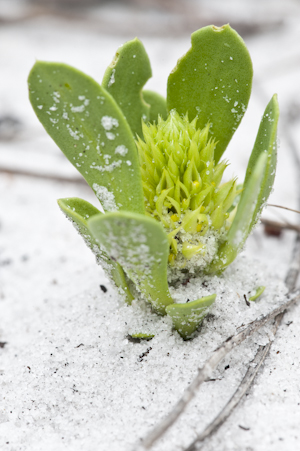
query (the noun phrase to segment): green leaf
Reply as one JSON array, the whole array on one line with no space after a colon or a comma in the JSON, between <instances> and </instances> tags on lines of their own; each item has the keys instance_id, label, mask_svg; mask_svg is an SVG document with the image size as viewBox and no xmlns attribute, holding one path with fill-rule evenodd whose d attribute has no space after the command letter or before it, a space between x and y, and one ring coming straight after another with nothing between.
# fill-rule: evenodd
<instances>
[{"instance_id":1,"label":"green leaf","mask_svg":"<svg viewBox=\"0 0 300 451\"><path fill-rule=\"evenodd\" d=\"M188 339L192 338L192 334L194 333L201 323L203 319L206 315L208 311L208 307L214 303L217 294L213 294L194 301L183 304L173 304L169 305L166 309L167 314L171 317L174 327L177 331L184 339Z\"/></svg>"},{"instance_id":2,"label":"green leaf","mask_svg":"<svg viewBox=\"0 0 300 451\"><path fill-rule=\"evenodd\" d=\"M212 263L206 271L208 273L213 273L223 271L236 257L241 250L250 232L250 228L253 220L253 216L257 208L258 203L260 202L259 195L266 170L267 170L268 158L268 154L264 153L260 155L260 156L252 172L241 196L234 219L227 235L227 239L220 247L217 254L217 258Z\"/></svg>"},{"instance_id":3,"label":"green leaf","mask_svg":"<svg viewBox=\"0 0 300 451\"><path fill-rule=\"evenodd\" d=\"M35 112L46 130L70 161L83 176L94 191L106 211L121 210L144 212L144 205L141 177L137 152L131 131L120 109L112 97L98 84L90 77L69 66L57 63L37 62L32 69L29 76L29 97Z\"/></svg>"},{"instance_id":4,"label":"green leaf","mask_svg":"<svg viewBox=\"0 0 300 451\"><path fill-rule=\"evenodd\" d=\"M256 301L262 294L265 290L266 287L264 286L260 286L256 288L254 295L253 294L250 298L249 296L249 301Z\"/></svg>"},{"instance_id":5,"label":"green leaf","mask_svg":"<svg viewBox=\"0 0 300 451\"><path fill-rule=\"evenodd\" d=\"M214 272L221 271L232 262L240 251L253 227L256 223L267 200L272 189L275 175L277 156L277 127L279 116L279 109L276 95L274 95L267 106L261 121L257 137L249 160L243 189L236 213L227 236L227 241L220 248L218 252L219 259L215 260L209 268L208 272Z\"/></svg>"},{"instance_id":6,"label":"green leaf","mask_svg":"<svg viewBox=\"0 0 300 451\"><path fill-rule=\"evenodd\" d=\"M161 116L163 120L167 119L168 112L167 114L166 100L164 97L157 93L152 91L146 90L145 89L142 93L144 99L146 103L150 105L149 121L152 123L156 123L157 125L159 115Z\"/></svg>"},{"instance_id":7,"label":"green leaf","mask_svg":"<svg viewBox=\"0 0 300 451\"><path fill-rule=\"evenodd\" d=\"M229 213L233 211L238 204L240 200L242 192L243 192L243 184L237 184L236 186L236 190L238 193L235 198L231 206L227 211Z\"/></svg>"},{"instance_id":8,"label":"green leaf","mask_svg":"<svg viewBox=\"0 0 300 451\"><path fill-rule=\"evenodd\" d=\"M88 221L89 227L94 236L104 248L111 259L118 262L127 274L130 279L135 283L136 287L152 305L158 314L165 314L165 310L166 306L173 303L168 287L167 278L167 264L169 252L169 246L167 236L161 224L152 218L139 214L127 212L115 212L102 215L95 216Z\"/></svg>"},{"instance_id":9,"label":"green leaf","mask_svg":"<svg viewBox=\"0 0 300 451\"><path fill-rule=\"evenodd\" d=\"M127 42L119 48L112 62L106 71L103 78L102 85L113 97L121 109L131 129L134 136L137 134L142 137L142 119L147 122L149 119L150 106L143 100L142 89L145 84L152 74L149 58L141 41L136 38Z\"/></svg>"},{"instance_id":10,"label":"green leaf","mask_svg":"<svg viewBox=\"0 0 300 451\"><path fill-rule=\"evenodd\" d=\"M168 80L167 95L167 106L169 111L175 109L182 115L187 113L191 121L197 114L199 118L197 125L202 129L209 121L211 125L210 134L217 142L215 153L215 162L219 161L242 118L247 107L250 95L252 82L252 65L249 53L241 37L227 24L222 27L208 26L193 33L191 38L192 48L178 62L176 67L171 73Z\"/></svg>"},{"instance_id":11,"label":"green leaf","mask_svg":"<svg viewBox=\"0 0 300 451\"><path fill-rule=\"evenodd\" d=\"M266 108L263 116L260 125L254 146L249 160L244 183L244 187L246 188L256 164L261 154L267 153L268 157L266 170L262 182L258 202L254 213L250 228L250 231L256 223L261 213L263 207L267 201L272 189L275 177L277 158L277 128L279 116L279 108L276 93L270 101Z\"/></svg>"},{"instance_id":12,"label":"green leaf","mask_svg":"<svg viewBox=\"0 0 300 451\"><path fill-rule=\"evenodd\" d=\"M66 216L73 224L76 229L83 238L85 242L95 255L97 261L103 268L108 276L112 280L125 296L125 299L128 304L131 304L133 298L128 287L126 279L123 271L119 264L110 259L106 253L101 249L89 229L87 221L96 215L103 215L100 211L88 202L79 198L66 198L64 199L59 199L58 202L59 207Z\"/></svg>"},{"instance_id":13,"label":"green leaf","mask_svg":"<svg viewBox=\"0 0 300 451\"><path fill-rule=\"evenodd\" d=\"M152 334L142 333L137 333L133 334L129 334L129 336L131 339L131 341L138 342L142 341L140 340L144 340L148 341L155 337L156 336Z\"/></svg>"}]
</instances>

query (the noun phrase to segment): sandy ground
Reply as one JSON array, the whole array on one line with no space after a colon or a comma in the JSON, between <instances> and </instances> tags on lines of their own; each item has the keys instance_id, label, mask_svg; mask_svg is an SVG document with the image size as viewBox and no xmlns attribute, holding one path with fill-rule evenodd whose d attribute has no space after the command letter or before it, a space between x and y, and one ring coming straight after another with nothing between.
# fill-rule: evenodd
<instances>
[{"instance_id":1,"label":"sandy ground","mask_svg":"<svg viewBox=\"0 0 300 451\"><path fill-rule=\"evenodd\" d=\"M219 298L211 311L214 316L206 321L200 334L192 342L184 342L172 330L168 320L157 318L143 305L125 306L84 244L57 208L56 198L78 196L96 204L97 200L84 184L51 180L47 177L79 178L75 171L45 133L32 112L27 97L26 79L35 59L62 61L75 66L99 80L120 44L135 35L102 34L100 29L64 19L39 17L2 25L0 29L0 118L10 117L19 121L11 123L12 139L0 141L0 329L0 450L45 450L131 450L156 423L167 414L196 374L198 368L221 342L236 331L237 327L267 312L284 301L286 290L283 282L290 258L294 235L287 231L279 238L267 237L260 225L251 237L244 252L220 279L211 278L186 287L186 294L195 298L215 290ZM264 107L274 92L278 93L281 111L279 162L275 187L270 202L297 208L297 181L288 138L292 137L297 146L299 141L300 103L299 2L288 2L284 11L276 1L271 14L270 2L265 2L265 15L260 15L260 23L281 20L282 24L245 37L253 62L255 71L253 93L247 113L229 147L227 156L231 161L231 172L242 179ZM300 324L300 307L296 306L286 314L264 366L247 396L215 436L204 444L203 450L232 451L294 450L299 448L300 396L300 355L298 333ZM167 451L183 451L208 422L215 416L229 398L242 378L259 345L269 341L270 331L266 328L229 355L214 373L215 382L206 382L189 408L168 434L152 449ZM189 48L189 34L156 36L140 33L140 37L149 54L154 74L147 87L164 94L167 76L179 57ZM248 21L256 24L254 8L243 1L245 9L232 7L226 12L219 2L211 2L210 9L205 10L206 2L201 2L202 8L211 15L214 5L225 21L245 20L248 6ZM247 307L242 296L256 285L267 285L266 292L258 302ZM133 343L128 340L128 334L142 329L156 333L151 342ZM296 222L298 216L269 209L263 215L272 219ZM10 173L16 169L45 177L26 177ZM122 20L123 11L113 6L115 20ZM108 288L105 294L100 288L100 284Z\"/></svg>"}]
</instances>

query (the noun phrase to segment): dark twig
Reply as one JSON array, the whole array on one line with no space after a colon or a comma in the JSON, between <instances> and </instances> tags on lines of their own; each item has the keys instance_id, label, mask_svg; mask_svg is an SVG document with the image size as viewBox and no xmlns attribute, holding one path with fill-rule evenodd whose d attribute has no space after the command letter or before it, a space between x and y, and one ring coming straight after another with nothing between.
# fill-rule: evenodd
<instances>
[{"instance_id":1,"label":"dark twig","mask_svg":"<svg viewBox=\"0 0 300 451\"><path fill-rule=\"evenodd\" d=\"M254 359L249 365L246 373L238 388L225 406L217 416L205 429L184 451L197 451L197 445L213 435L226 420L248 391L252 384L259 370L263 364L268 354L276 334L286 310L286 309L277 315L271 329L274 338L268 342L266 346L259 346ZM298 268L293 268L293 263L297 263L293 257L292 263L286 277L286 283L290 290L294 289L299 272L299 261L298 262ZM299 246L300 242L298 234L294 249L294 257L299 260ZM298 255L296 255L296 249L298 249Z\"/></svg>"},{"instance_id":2,"label":"dark twig","mask_svg":"<svg viewBox=\"0 0 300 451\"><path fill-rule=\"evenodd\" d=\"M24 176L28 177L41 179L55 181L65 183L76 183L83 184L87 185L84 179L80 177L68 177L56 175L46 174L29 171L23 169L19 169L13 168L15 169L7 168L2 166L1 168L0 166L0 173L8 174L11 175Z\"/></svg>"},{"instance_id":3,"label":"dark twig","mask_svg":"<svg viewBox=\"0 0 300 451\"><path fill-rule=\"evenodd\" d=\"M286 224L279 222L274 221L262 218L260 219L261 223L266 226L271 227L275 229L282 230L291 230L300 233L300 226L298 225L290 224Z\"/></svg>"},{"instance_id":4,"label":"dark twig","mask_svg":"<svg viewBox=\"0 0 300 451\"><path fill-rule=\"evenodd\" d=\"M240 332L229 338L218 348L213 353L209 359L207 360L202 368L198 370L198 374L186 390L183 396L164 420L149 433L147 437L143 440L143 444L137 449L140 451L145 450L149 450L156 441L164 435L166 431L170 428L184 411L188 404L194 397L198 389L203 382L210 377L212 373L217 367L220 361L233 349L270 321L275 318L296 303L300 298L300 294L297 294L286 302L263 317L252 322Z\"/></svg>"},{"instance_id":5,"label":"dark twig","mask_svg":"<svg viewBox=\"0 0 300 451\"><path fill-rule=\"evenodd\" d=\"M236 391L224 408L221 411L218 415L205 429L184 451L193 451L197 450L197 444L212 436L226 420L234 409L238 404L243 397L247 392L255 377L270 349L272 342L271 344L271 340L267 345L263 346L259 346L258 351L255 357L249 366L247 371L241 383ZM276 317L272 330L273 334L275 334L280 323L281 318L284 314L282 313Z\"/></svg>"},{"instance_id":6,"label":"dark twig","mask_svg":"<svg viewBox=\"0 0 300 451\"><path fill-rule=\"evenodd\" d=\"M298 210L292 209L288 207L278 205L274 204L267 204L268 207L274 207L283 209L293 212L300 214L300 211Z\"/></svg>"},{"instance_id":7,"label":"dark twig","mask_svg":"<svg viewBox=\"0 0 300 451\"><path fill-rule=\"evenodd\" d=\"M300 234L297 234L297 236L294 245L292 258L287 275L286 274L285 282L290 292L295 288L298 276L299 276L300 270Z\"/></svg>"}]
</instances>

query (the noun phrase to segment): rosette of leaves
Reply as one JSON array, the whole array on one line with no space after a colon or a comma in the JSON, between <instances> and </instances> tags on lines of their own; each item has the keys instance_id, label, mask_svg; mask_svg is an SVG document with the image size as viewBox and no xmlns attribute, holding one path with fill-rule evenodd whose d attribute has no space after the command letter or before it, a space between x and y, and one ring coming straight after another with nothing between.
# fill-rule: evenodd
<instances>
[{"instance_id":1,"label":"rosette of leaves","mask_svg":"<svg viewBox=\"0 0 300 451\"><path fill-rule=\"evenodd\" d=\"M162 315L167 314L172 318L174 327L184 339L192 337L215 298L214 294L183 304L175 304L169 291L168 281L187 280L195 275L221 273L237 256L256 222L273 186L276 164L276 132L279 113L276 95L272 97L263 115L249 161L243 185L239 190L235 179L222 183L223 173L228 163L220 159L247 109L252 83L252 63L244 42L228 24L220 28L209 26L192 33L192 47L178 62L168 79L166 99L154 92L142 89L152 74L148 57L141 42L136 38L119 48L113 61L106 71L101 85L85 74L67 65L58 63L36 62L29 76L29 94L32 105L43 126L70 161L83 176L101 203L104 213L80 198L58 199L58 205L75 226L126 300L129 305L137 292L152 304L153 310Z\"/></svg>"}]
</instances>

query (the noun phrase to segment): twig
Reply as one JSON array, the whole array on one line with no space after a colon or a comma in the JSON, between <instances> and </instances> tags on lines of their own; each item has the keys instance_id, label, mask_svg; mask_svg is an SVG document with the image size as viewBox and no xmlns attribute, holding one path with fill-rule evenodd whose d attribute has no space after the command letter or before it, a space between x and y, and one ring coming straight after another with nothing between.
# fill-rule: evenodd
<instances>
[{"instance_id":1,"label":"twig","mask_svg":"<svg viewBox=\"0 0 300 451\"><path fill-rule=\"evenodd\" d=\"M213 435L227 419L249 389L251 385L269 352L277 331L280 325L285 312L285 310L275 316L275 320L271 330L273 335L273 339L269 341L267 345L259 347L254 359L249 365L246 374L234 394L216 417L204 430L184 451L197 451L197 445ZM290 293L295 288L297 279L300 271L300 235L298 234L295 241L292 259L285 281Z\"/></svg>"},{"instance_id":2,"label":"twig","mask_svg":"<svg viewBox=\"0 0 300 451\"><path fill-rule=\"evenodd\" d=\"M193 451L197 450L197 444L212 436L226 420L243 397L247 392L261 366L270 349L272 342L270 341L267 345L259 347L255 357L252 361L242 381L234 394L226 405L217 416L205 429L184 451ZM280 324L282 313L276 317L272 330L273 334L275 334Z\"/></svg>"},{"instance_id":3,"label":"twig","mask_svg":"<svg viewBox=\"0 0 300 451\"><path fill-rule=\"evenodd\" d=\"M189 403L194 397L199 387L206 379L210 377L212 373L216 368L221 360L233 349L263 326L297 302L300 298L300 294L296 294L293 298L272 311L267 315L252 322L240 332L233 336L228 338L220 347L216 349L208 360L207 360L202 368L198 370L198 374L186 390L183 396L165 419L149 433L147 437L143 440L143 444L137 449L140 451L145 450L149 450L152 446L175 422L181 414L182 414Z\"/></svg>"},{"instance_id":4,"label":"twig","mask_svg":"<svg viewBox=\"0 0 300 451\"><path fill-rule=\"evenodd\" d=\"M296 284L300 271L300 234L297 234L294 245L293 249L293 253L290 265L285 279L285 283L287 286L290 292L295 289Z\"/></svg>"},{"instance_id":5,"label":"twig","mask_svg":"<svg viewBox=\"0 0 300 451\"><path fill-rule=\"evenodd\" d=\"M267 204L268 207L274 207L283 209L294 212L300 214L300 211L298 210L292 209L288 207L278 205L274 204Z\"/></svg>"},{"instance_id":6,"label":"twig","mask_svg":"<svg viewBox=\"0 0 300 451\"><path fill-rule=\"evenodd\" d=\"M79 177L68 177L56 175L38 173L21 169L12 169L4 167L0 167L0 173L3 173L13 175L19 175L29 177L42 179L55 181L65 183L76 183L83 184L87 185L84 179Z\"/></svg>"},{"instance_id":7,"label":"twig","mask_svg":"<svg viewBox=\"0 0 300 451\"><path fill-rule=\"evenodd\" d=\"M271 227L276 229L283 230L292 230L297 232L300 233L300 226L298 225L290 224L286 224L279 222L274 221L262 218L260 220L263 225Z\"/></svg>"},{"instance_id":8,"label":"twig","mask_svg":"<svg viewBox=\"0 0 300 451\"><path fill-rule=\"evenodd\" d=\"M188 404L194 397L198 389L203 382L208 379L221 360L233 349L249 337L260 328L274 318L275 320L272 330L274 336L275 336L285 311L300 299L299 294L281 306L275 309L267 315L252 322L240 332L226 340L220 347L216 349L212 355L198 372L196 377L169 415L144 439L143 444L139 447L139 451L150 449L155 442L164 435L166 431L170 428L184 411ZM269 352L272 342L271 340L267 345L259 347L258 351L252 363L249 367L240 385L231 399L215 419L196 439L185 451L192 451L196 450L195 446L209 437L221 426L241 400L251 385L255 377ZM292 261L286 277L286 284L290 292L294 289L300 269L300 235L298 234L294 245Z\"/></svg>"}]
</instances>

